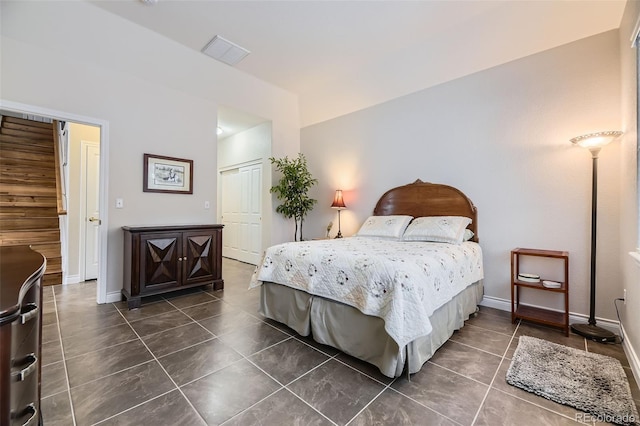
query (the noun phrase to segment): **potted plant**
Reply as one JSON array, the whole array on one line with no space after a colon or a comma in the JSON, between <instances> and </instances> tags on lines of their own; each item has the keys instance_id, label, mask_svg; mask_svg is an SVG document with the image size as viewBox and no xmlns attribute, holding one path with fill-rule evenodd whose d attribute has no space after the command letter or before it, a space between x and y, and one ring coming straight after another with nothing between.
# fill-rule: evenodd
<instances>
[{"instance_id":1,"label":"potted plant","mask_svg":"<svg viewBox=\"0 0 640 426\"><path fill-rule=\"evenodd\" d=\"M297 158L290 159L286 156L283 158L277 159L271 156L270 161L282 175L277 185L271 187L270 192L275 193L281 203L275 210L287 218L294 218L295 224L294 241L302 241L302 227L304 218L312 209L317 200L311 198L307 195L310 187L317 183L317 179L313 178L307 167L306 159L302 153L299 153Z\"/></svg>"}]
</instances>

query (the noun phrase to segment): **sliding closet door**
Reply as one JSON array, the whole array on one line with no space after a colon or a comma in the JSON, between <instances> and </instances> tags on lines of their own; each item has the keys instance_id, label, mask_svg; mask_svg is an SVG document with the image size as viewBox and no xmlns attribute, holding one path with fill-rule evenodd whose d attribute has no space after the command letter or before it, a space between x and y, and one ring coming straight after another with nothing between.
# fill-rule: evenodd
<instances>
[{"instance_id":1,"label":"sliding closet door","mask_svg":"<svg viewBox=\"0 0 640 426\"><path fill-rule=\"evenodd\" d=\"M262 163L257 163L221 172L221 200L222 222L225 226L223 233L223 256L253 264L257 264L260 259L262 249L261 244L262 237L261 222L261 198L262 176Z\"/></svg>"}]
</instances>

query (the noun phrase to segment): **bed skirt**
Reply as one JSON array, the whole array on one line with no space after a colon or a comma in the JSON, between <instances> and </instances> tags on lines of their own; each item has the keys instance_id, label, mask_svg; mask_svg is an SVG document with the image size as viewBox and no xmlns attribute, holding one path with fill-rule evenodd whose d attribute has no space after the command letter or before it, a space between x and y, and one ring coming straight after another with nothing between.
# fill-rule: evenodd
<instances>
[{"instance_id":1,"label":"bed skirt","mask_svg":"<svg viewBox=\"0 0 640 426\"><path fill-rule=\"evenodd\" d=\"M450 301L435 311L430 318L433 329L430 334L419 338L410 343L404 348L400 348L384 329L384 321L380 318L366 315L350 306L306 293L283 285L267 282L261 286L260 305L260 313L266 317L285 324L303 336L311 335L315 341L331 346L376 366L385 376L394 377L402 375L406 364L410 373L417 373L426 361L431 358L437 349L449 339L455 330L462 328L466 319L475 312L483 296L483 282L479 281L469 286Z\"/></svg>"}]
</instances>

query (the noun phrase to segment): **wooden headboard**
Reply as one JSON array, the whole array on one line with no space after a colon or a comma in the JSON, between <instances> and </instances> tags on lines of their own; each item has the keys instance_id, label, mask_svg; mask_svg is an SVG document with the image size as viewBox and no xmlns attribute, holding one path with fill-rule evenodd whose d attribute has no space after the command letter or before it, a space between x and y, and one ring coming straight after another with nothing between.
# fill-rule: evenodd
<instances>
[{"instance_id":1,"label":"wooden headboard","mask_svg":"<svg viewBox=\"0 0 640 426\"><path fill-rule=\"evenodd\" d=\"M415 217L438 216L465 216L471 218L472 222L468 227L474 234L472 241L478 242L477 217L477 210L472 201L462 191L450 186L423 182L418 179L414 183L394 188L383 194L376 205L373 213L377 216L386 215L410 215Z\"/></svg>"}]
</instances>

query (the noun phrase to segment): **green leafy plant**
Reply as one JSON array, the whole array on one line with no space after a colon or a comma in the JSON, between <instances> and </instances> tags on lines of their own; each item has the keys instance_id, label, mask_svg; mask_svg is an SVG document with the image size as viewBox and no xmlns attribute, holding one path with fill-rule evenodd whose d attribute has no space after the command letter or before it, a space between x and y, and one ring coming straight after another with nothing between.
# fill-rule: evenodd
<instances>
[{"instance_id":1,"label":"green leafy plant","mask_svg":"<svg viewBox=\"0 0 640 426\"><path fill-rule=\"evenodd\" d=\"M295 224L294 241L302 240L302 227L304 218L313 208L317 201L308 196L308 191L317 181L308 170L306 159L302 153L299 153L297 158L290 159L286 156L283 158L277 159L271 156L270 161L282 175L277 185L271 187L270 192L275 193L281 204L277 206L276 211L287 218L294 218Z\"/></svg>"}]
</instances>

